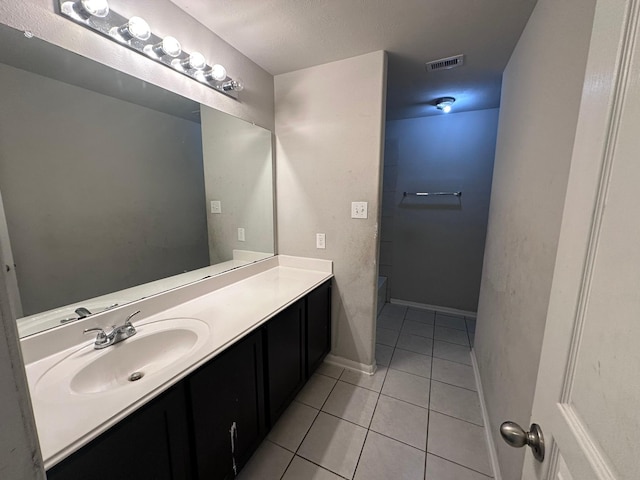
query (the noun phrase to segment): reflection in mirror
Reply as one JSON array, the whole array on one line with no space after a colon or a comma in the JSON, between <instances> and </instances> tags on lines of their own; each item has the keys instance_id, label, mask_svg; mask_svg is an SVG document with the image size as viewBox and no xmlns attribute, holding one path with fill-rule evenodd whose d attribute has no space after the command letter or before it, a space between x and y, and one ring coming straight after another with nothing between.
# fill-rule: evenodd
<instances>
[{"instance_id":1,"label":"reflection in mirror","mask_svg":"<svg viewBox=\"0 0 640 480\"><path fill-rule=\"evenodd\" d=\"M3 266L7 272L12 305L22 337L87 315L81 307L93 314L270 256L274 254L272 141L270 132L36 39L26 39L21 32L0 26L0 216L0 244Z\"/></svg>"}]
</instances>

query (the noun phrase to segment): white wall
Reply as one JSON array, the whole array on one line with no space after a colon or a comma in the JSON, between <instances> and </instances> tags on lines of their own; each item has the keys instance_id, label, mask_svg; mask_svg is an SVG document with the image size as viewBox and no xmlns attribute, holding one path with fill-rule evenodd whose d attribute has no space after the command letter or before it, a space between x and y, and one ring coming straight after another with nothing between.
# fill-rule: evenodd
<instances>
[{"instance_id":1,"label":"white wall","mask_svg":"<svg viewBox=\"0 0 640 480\"><path fill-rule=\"evenodd\" d=\"M333 355L367 366L374 364L374 326L376 306L378 223L380 215L382 141L384 132L386 53L380 51L277 76L275 80L277 158L278 253L315 257L333 260L335 276L333 295ZM350 219L351 201L368 201L368 219ZM326 250L316 250L315 233L326 233Z\"/></svg>"},{"instance_id":2,"label":"white wall","mask_svg":"<svg viewBox=\"0 0 640 480\"><path fill-rule=\"evenodd\" d=\"M503 478L516 480L521 475L524 451L511 448L499 439L498 428L502 421L513 420L525 427L529 424L553 272L572 150L584 77L595 0L539 0L504 73L496 155L475 342L475 349L489 415Z\"/></svg>"},{"instance_id":3,"label":"white wall","mask_svg":"<svg viewBox=\"0 0 640 480\"><path fill-rule=\"evenodd\" d=\"M469 112L446 114L387 122L386 130L380 272L389 278L390 298L425 304L476 312L480 285L498 121L498 109ZM463 191L462 197L402 197L404 192L442 192Z\"/></svg>"},{"instance_id":4,"label":"white wall","mask_svg":"<svg viewBox=\"0 0 640 480\"><path fill-rule=\"evenodd\" d=\"M29 30L37 37L209 106L273 130L274 124L273 77L181 10L168 0L110 0L110 6L123 15L137 14L145 17L156 33L176 35L187 51L198 49L211 61L224 64L231 76L243 78L246 86L238 102L198 83L96 34L85 29L54 13L54 0L3 0L0 4L0 23L22 30ZM0 344L0 384L12 387L0 389L0 447L0 471L3 477L21 479L43 478L38 467L41 463L37 447L34 443L35 436L29 398L26 394L25 381L15 328L6 326ZM9 309L4 308L1 319L4 323L13 322ZM0 296L6 296L6 281L4 275L0 275Z\"/></svg>"}]
</instances>

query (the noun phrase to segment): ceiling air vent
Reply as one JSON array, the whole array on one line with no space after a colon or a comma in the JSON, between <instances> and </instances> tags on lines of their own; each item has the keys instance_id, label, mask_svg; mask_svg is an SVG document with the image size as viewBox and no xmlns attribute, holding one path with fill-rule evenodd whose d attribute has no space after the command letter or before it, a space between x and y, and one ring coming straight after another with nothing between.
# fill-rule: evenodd
<instances>
[{"instance_id":1,"label":"ceiling air vent","mask_svg":"<svg viewBox=\"0 0 640 480\"><path fill-rule=\"evenodd\" d=\"M464 54L454 56L428 62L426 63L425 67L427 72L431 72L441 70L451 69L457 67L462 66L464 62Z\"/></svg>"}]
</instances>

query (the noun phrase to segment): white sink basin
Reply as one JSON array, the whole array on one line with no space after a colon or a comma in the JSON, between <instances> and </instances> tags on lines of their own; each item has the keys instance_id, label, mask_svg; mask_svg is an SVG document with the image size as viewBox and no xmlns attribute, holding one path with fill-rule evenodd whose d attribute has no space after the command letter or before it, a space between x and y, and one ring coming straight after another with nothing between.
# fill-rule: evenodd
<instances>
[{"instance_id":1,"label":"white sink basin","mask_svg":"<svg viewBox=\"0 0 640 480\"><path fill-rule=\"evenodd\" d=\"M95 350L92 343L77 350L51 367L42 374L35 385L35 394L41 398L57 393L64 393L72 395L89 395L104 394L117 390L156 381L164 373L170 376L172 371L184 369L183 363L206 342L209 336L209 326L200 320L189 318L177 318L149 323L137 327L137 334L119 343L101 350Z\"/></svg>"}]
</instances>

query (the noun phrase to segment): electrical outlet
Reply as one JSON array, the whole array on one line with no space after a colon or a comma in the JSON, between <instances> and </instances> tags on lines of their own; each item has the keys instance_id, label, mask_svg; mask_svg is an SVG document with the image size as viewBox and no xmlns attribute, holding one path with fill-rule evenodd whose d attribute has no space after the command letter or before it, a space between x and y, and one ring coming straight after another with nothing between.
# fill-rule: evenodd
<instances>
[{"instance_id":1,"label":"electrical outlet","mask_svg":"<svg viewBox=\"0 0 640 480\"><path fill-rule=\"evenodd\" d=\"M213 214L221 214L221 201L215 201L215 200L210 202L210 207L212 215Z\"/></svg>"},{"instance_id":2,"label":"electrical outlet","mask_svg":"<svg viewBox=\"0 0 640 480\"><path fill-rule=\"evenodd\" d=\"M358 219L366 219L368 215L367 210L368 210L368 206L367 202L352 202L351 207L351 218Z\"/></svg>"},{"instance_id":3,"label":"electrical outlet","mask_svg":"<svg viewBox=\"0 0 640 480\"><path fill-rule=\"evenodd\" d=\"M316 248L319 249L325 249L326 247L326 238L324 233L317 233L316 236Z\"/></svg>"},{"instance_id":4,"label":"electrical outlet","mask_svg":"<svg viewBox=\"0 0 640 480\"><path fill-rule=\"evenodd\" d=\"M238 228L238 241L244 242L245 240L245 229L243 228Z\"/></svg>"}]
</instances>

